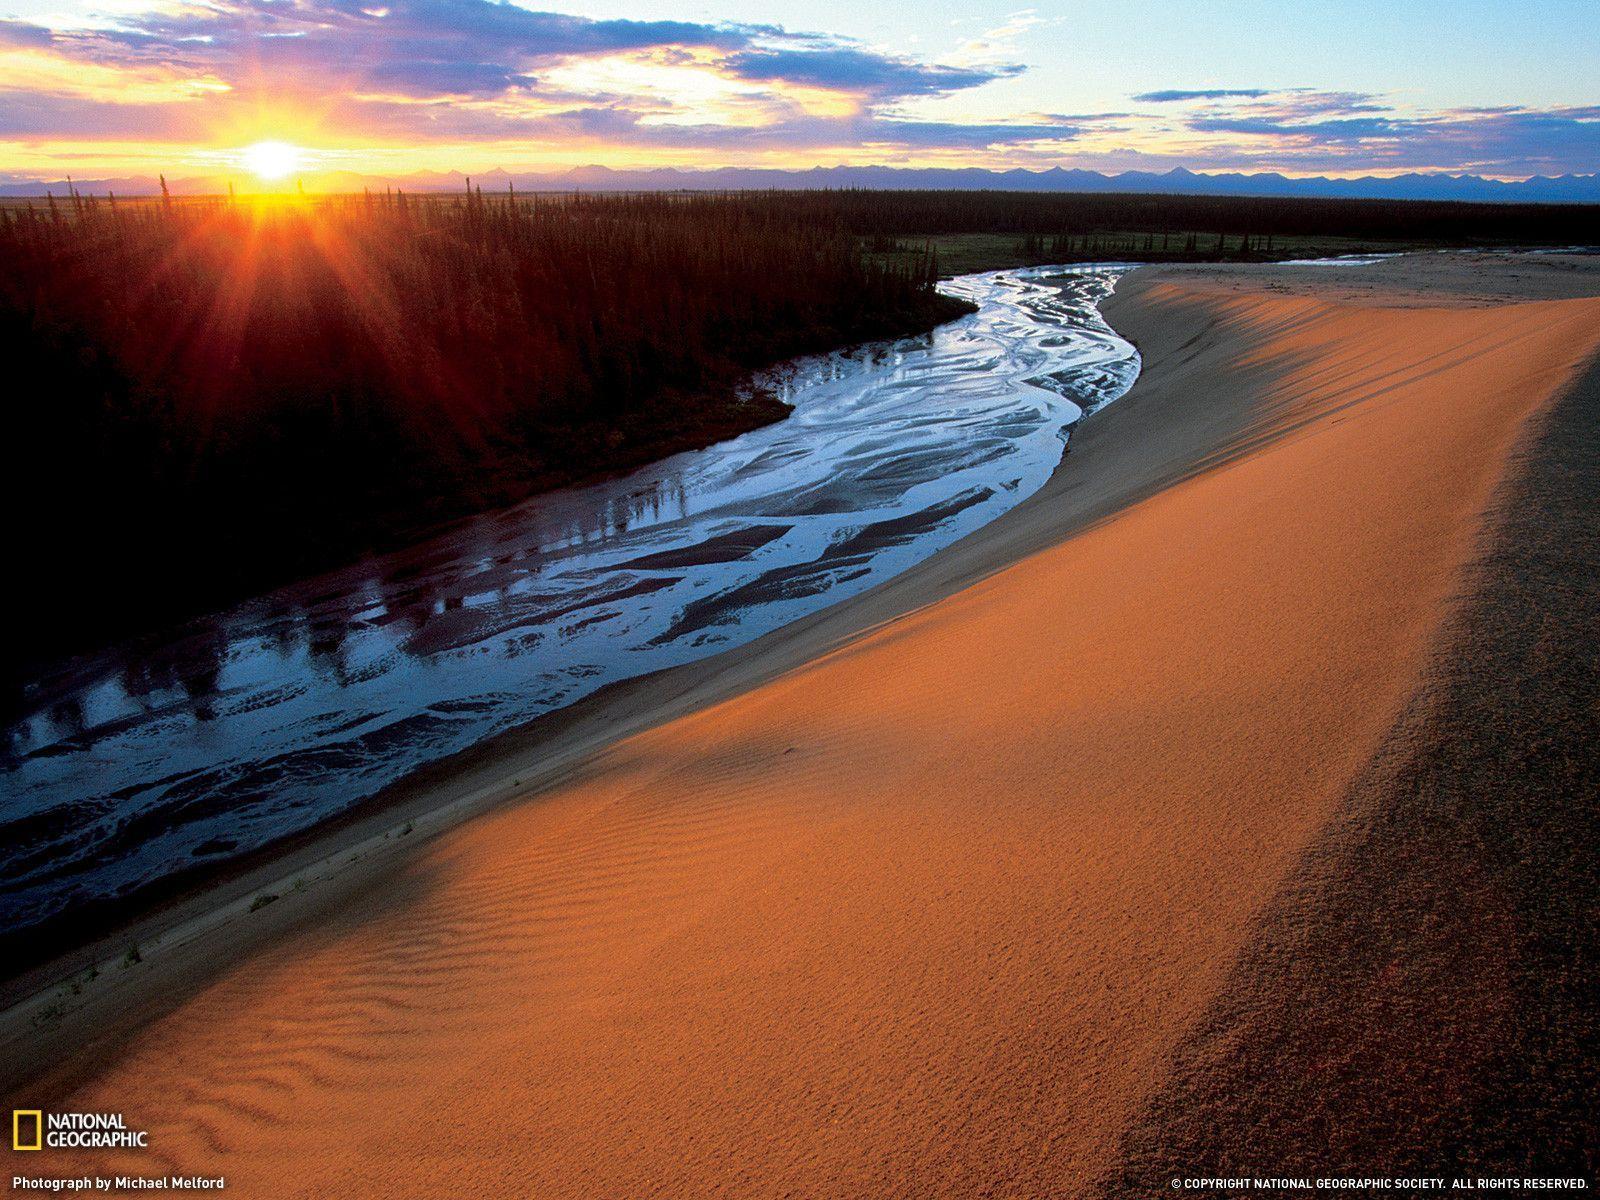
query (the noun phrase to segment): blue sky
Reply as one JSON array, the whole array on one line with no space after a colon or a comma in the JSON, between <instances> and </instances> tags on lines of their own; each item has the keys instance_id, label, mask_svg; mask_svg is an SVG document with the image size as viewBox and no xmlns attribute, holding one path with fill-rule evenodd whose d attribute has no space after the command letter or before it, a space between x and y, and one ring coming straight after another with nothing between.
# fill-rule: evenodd
<instances>
[{"instance_id":1,"label":"blue sky","mask_svg":"<svg viewBox=\"0 0 1600 1200\"><path fill-rule=\"evenodd\" d=\"M305 170L540 169L597 162L616 166L825 165L844 163L1283 171L1290 174L1391 174L1410 170L1467 171L1503 177L1595 171L1600 160L1600 29L1593 0L1501 1L1079 0L1030 8L984 0L924 0L914 5L787 0L593 0L515 5L478 0L0 0L0 175L80 176L158 168L227 172L244 146L267 139L297 145Z\"/></svg>"},{"instance_id":2,"label":"blue sky","mask_svg":"<svg viewBox=\"0 0 1600 1200\"><path fill-rule=\"evenodd\" d=\"M1016 39L1016 53L1031 66L1027 85L1005 90L1018 96L1043 93L1072 108L1106 107L1123 94L1177 87L1307 86L1330 90L1407 91L1441 106L1507 103L1582 105L1600 103L1600 7L1592 0L1389 0L1077 0L1031 8L1037 24ZM606 0L550 8L599 16L759 19L797 29L816 28L936 59L983 32L1004 27L1025 5L977 0L920 0L915 4L853 3L846 0L776 0L758 5L674 4L667 0Z\"/></svg>"}]
</instances>

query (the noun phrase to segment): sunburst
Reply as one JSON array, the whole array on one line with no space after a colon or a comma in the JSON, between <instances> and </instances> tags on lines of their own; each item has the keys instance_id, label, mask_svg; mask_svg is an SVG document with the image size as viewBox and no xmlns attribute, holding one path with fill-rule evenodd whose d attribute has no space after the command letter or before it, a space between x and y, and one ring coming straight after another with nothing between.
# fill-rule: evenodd
<instances>
[{"instance_id":1,"label":"sunburst","mask_svg":"<svg viewBox=\"0 0 1600 1200\"><path fill-rule=\"evenodd\" d=\"M245 168L264 181L277 181L285 178L303 167L305 158L304 152L298 147L282 141L266 140L257 142L243 148L239 153L239 161Z\"/></svg>"}]
</instances>

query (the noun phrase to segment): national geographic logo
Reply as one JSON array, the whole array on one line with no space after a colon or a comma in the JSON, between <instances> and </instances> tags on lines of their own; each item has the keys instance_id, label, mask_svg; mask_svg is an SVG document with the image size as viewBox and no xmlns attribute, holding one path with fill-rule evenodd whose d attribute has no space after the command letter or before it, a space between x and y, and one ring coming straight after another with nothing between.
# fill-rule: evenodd
<instances>
[{"instance_id":1,"label":"national geographic logo","mask_svg":"<svg viewBox=\"0 0 1600 1200\"><path fill-rule=\"evenodd\" d=\"M42 1149L43 1135L43 1115L41 1110L13 1110L12 1142L14 1151L36 1151Z\"/></svg>"},{"instance_id":2,"label":"national geographic logo","mask_svg":"<svg viewBox=\"0 0 1600 1200\"><path fill-rule=\"evenodd\" d=\"M14 1151L138 1148L148 1149L148 1132L129 1128L121 1113L53 1112L15 1109L12 1121L12 1146ZM225 1176L169 1175L160 1176L84 1174L66 1177L49 1174L12 1174L11 1187L12 1192L42 1191L57 1194L65 1192L120 1193L152 1190L173 1191L220 1191L226 1188ZM52 1159L32 1160L47 1172Z\"/></svg>"},{"instance_id":3,"label":"national geographic logo","mask_svg":"<svg viewBox=\"0 0 1600 1200\"><path fill-rule=\"evenodd\" d=\"M147 1131L129 1129L120 1113L63 1112L46 1114L41 1110L19 1110L13 1110L12 1144L15 1151L37 1151L43 1149L105 1149L148 1148Z\"/></svg>"}]
</instances>

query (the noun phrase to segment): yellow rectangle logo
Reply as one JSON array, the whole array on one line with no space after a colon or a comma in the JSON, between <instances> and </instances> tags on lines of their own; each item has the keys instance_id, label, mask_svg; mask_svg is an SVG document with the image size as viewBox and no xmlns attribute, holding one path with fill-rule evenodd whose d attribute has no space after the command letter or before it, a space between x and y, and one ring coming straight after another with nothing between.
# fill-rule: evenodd
<instances>
[{"instance_id":1,"label":"yellow rectangle logo","mask_svg":"<svg viewBox=\"0 0 1600 1200\"><path fill-rule=\"evenodd\" d=\"M42 1149L42 1110L13 1110L13 1149L17 1151L36 1151ZM31 1139L25 1139L24 1131L31 1119L32 1127Z\"/></svg>"}]
</instances>

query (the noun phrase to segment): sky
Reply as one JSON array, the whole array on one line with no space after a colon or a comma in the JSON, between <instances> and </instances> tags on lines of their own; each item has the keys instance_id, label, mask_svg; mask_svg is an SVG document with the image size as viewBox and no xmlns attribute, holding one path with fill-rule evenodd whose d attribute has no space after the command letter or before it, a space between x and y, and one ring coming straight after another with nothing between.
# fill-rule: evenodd
<instances>
[{"instance_id":1,"label":"sky","mask_svg":"<svg viewBox=\"0 0 1600 1200\"><path fill-rule=\"evenodd\" d=\"M1600 25L1593 0L1070 0L1027 8L990 0L522 0L0 0L0 181L150 175L252 179L255 172L314 178L338 171L397 176L415 171L543 171L570 167L891 165L1281 172L1338 176L1434 171L1516 178L1600 170Z\"/></svg>"}]
</instances>

